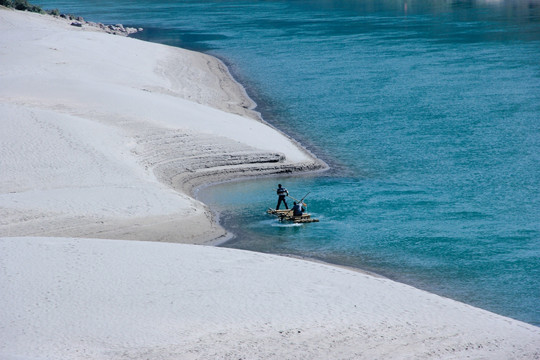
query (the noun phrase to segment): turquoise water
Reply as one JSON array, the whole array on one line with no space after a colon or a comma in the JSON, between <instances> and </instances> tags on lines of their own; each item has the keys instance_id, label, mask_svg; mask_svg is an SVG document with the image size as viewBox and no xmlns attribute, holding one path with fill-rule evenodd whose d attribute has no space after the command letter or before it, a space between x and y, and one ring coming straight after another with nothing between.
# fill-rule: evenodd
<instances>
[{"instance_id":1,"label":"turquoise water","mask_svg":"<svg viewBox=\"0 0 540 360\"><path fill-rule=\"evenodd\" d=\"M409 284L540 326L540 2L425 1L420 4L410 1L212 1L118 0L114 2L82 0L41 0L40 5L85 16L89 20L145 27L139 38L208 52L224 59L255 100L266 119L295 137L331 165L333 170L321 176L278 178L225 184L203 190L199 197L221 211L221 222L238 236L226 246L276 253L294 254L367 269ZM307 198L308 208L322 222L297 226L283 225L265 215L265 209L276 205L274 189L279 181L297 198L311 191Z\"/></svg>"}]
</instances>

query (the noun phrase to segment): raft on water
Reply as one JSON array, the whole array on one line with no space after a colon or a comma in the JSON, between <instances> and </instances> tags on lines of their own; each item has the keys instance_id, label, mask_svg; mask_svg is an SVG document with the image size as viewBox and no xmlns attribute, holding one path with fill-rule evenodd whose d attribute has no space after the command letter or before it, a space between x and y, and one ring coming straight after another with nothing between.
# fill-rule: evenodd
<instances>
[{"instance_id":1,"label":"raft on water","mask_svg":"<svg viewBox=\"0 0 540 360\"><path fill-rule=\"evenodd\" d=\"M317 219L311 218L310 214L305 213L300 216L295 216L293 215L293 211L292 209L284 210L277 210L269 208L267 211L268 214L274 215L278 217L280 221L288 221L296 223L304 223L319 222L319 220Z\"/></svg>"}]
</instances>

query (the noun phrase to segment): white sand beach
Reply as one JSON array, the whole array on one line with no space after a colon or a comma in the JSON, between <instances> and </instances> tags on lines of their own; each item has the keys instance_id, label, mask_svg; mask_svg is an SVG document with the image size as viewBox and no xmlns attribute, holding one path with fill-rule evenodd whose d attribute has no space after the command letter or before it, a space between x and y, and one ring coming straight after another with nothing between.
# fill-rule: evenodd
<instances>
[{"instance_id":1,"label":"white sand beach","mask_svg":"<svg viewBox=\"0 0 540 360\"><path fill-rule=\"evenodd\" d=\"M0 201L0 235L78 236L201 243L225 234L212 220L211 214L205 206L188 195L194 187L203 183L245 176L320 168L325 166L282 134L258 120L258 114L250 110L254 105L239 85L231 79L225 66L215 58L180 49L102 33L91 27L84 29L71 26L69 21L28 13L2 10L0 22L2 58L0 97L0 110L2 114Z\"/></svg>"},{"instance_id":2,"label":"white sand beach","mask_svg":"<svg viewBox=\"0 0 540 360\"><path fill-rule=\"evenodd\" d=\"M252 102L220 61L207 55L100 32L97 28L71 26L69 21L43 15L0 9L0 307L0 359L319 359L540 359L540 328L447 299L405 285L357 271L297 259L208 246L227 238L226 231L217 224L207 206L192 197L193 189L203 184L241 177L323 169L327 166L285 135L262 121Z\"/></svg>"}]
</instances>

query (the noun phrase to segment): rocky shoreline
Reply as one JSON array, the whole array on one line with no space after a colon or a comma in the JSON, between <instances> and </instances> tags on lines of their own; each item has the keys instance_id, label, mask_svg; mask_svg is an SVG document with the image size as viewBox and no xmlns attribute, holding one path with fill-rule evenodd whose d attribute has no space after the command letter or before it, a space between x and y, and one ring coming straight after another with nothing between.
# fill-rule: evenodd
<instances>
[{"instance_id":1,"label":"rocky shoreline","mask_svg":"<svg viewBox=\"0 0 540 360\"><path fill-rule=\"evenodd\" d=\"M127 36L144 30L140 27L137 28L133 27L126 27L122 24L108 24L98 23L90 21L86 21L83 17L69 14L60 13L58 9L52 10L44 10L40 7L26 2L17 4L0 0L0 8L2 7L16 11L23 11L49 15L55 18L69 22L73 27L88 28L93 28L106 33L123 36Z\"/></svg>"},{"instance_id":2,"label":"rocky shoreline","mask_svg":"<svg viewBox=\"0 0 540 360\"><path fill-rule=\"evenodd\" d=\"M108 24L110 25L88 21L86 21L83 17L65 14L54 15L50 14L56 18L63 19L67 21L71 21L70 25L77 27L93 27L101 30L107 33L117 35L124 36L128 36L138 32L143 31L143 28L125 27L121 24Z\"/></svg>"}]
</instances>

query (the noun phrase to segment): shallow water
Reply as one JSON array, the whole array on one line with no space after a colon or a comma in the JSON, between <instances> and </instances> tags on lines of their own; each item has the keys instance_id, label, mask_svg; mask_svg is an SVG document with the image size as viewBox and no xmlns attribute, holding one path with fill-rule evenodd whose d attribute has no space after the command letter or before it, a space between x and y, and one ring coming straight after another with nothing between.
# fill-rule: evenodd
<instances>
[{"instance_id":1,"label":"shallow water","mask_svg":"<svg viewBox=\"0 0 540 360\"><path fill-rule=\"evenodd\" d=\"M228 246L277 253L295 254L365 268L409 284L540 326L540 76L540 3L524 1L432 1L419 3L410 1L214 1L118 0L114 2L82 0L46 1L41 5L81 15L90 20L145 27L139 38L213 53L226 61L257 103L265 118L299 140L332 165L333 170L324 176L268 179L230 183L206 189L199 196L222 211L222 223L238 236ZM276 204L275 187L280 181L298 198L311 191L307 199L309 210L322 222L288 227L271 220L263 211Z\"/></svg>"}]
</instances>

